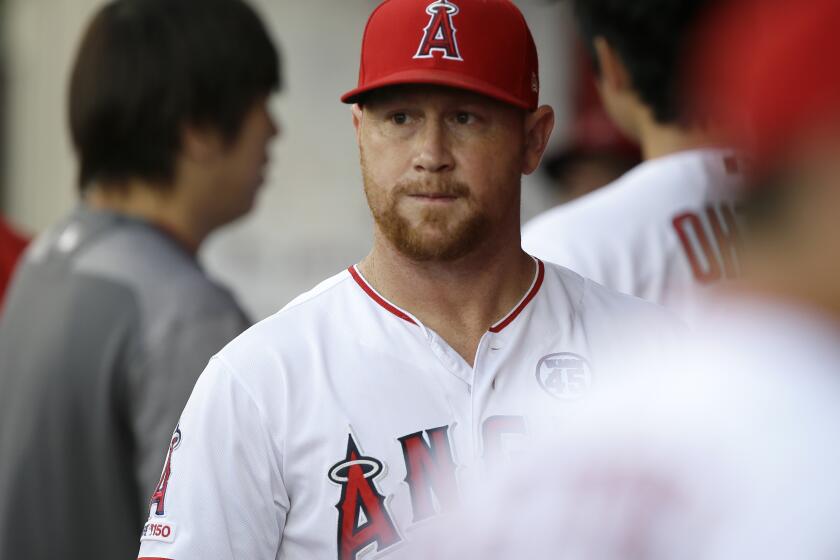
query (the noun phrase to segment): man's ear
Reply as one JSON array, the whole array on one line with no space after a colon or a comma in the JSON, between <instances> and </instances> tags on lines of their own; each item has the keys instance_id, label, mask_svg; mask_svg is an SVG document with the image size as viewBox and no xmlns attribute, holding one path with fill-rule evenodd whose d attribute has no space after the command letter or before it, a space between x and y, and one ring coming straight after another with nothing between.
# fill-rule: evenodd
<instances>
[{"instance_id":1,"label":"man's ear","mask_svg":"<svg viewBox=\"0 0 840 560\"><path fill-rule=\"evenodd\" d=\"M599 70L599 75L602 85L610 88L616 91L623 91L632 87L629 73L620 56L604 37L599 36L594 39L594 50Z\"/></svg>"},{"instance_id":2,"label":"man's ear","mask_svg":"<svg viewBox=\"0 0 840 560\"><path fill-rule=\"evenodd\" d=\"M355 130L357 142L358 143L360 142L361 126L362 125L363 111L362 107L358 104L353 104L351 108L352 117L353 125Z\"/></svg>"},{"instance_id":3,"label":"man's ear","mask_svg":"<svg viewBox=\"0 0 840 560\"><path fill-rule=\"evenodd\" d=\"M525 157L522 172L526 175L533 173L537 168L545 151L554 128L555 120L554 110L549 105L544 105L526 115L525 126Z\"/></svg>"},{"instance_id":4,"label":"man's ear","mask_svg":"<svg viewBox=\"0 0 840 560\"><path fill-rule=\"evenodd\" d=\"M220 132L210 127L203 127L191 125L187 125L182 128L182 152L183 156L193 161L201 163L208 163L224 150L225 144Z\"/></svg>"}]
</instances>

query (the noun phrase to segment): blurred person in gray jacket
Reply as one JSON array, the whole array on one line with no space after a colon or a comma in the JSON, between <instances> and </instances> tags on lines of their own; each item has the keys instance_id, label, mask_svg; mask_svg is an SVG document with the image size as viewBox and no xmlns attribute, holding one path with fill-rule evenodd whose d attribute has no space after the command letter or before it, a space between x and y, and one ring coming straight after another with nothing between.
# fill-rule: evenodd
<instances>
[{"instance_id":1,"label":"blurred person in gray jacket","mask_svg":"<svg viewBox=\"0 0 840 560\"><path fill-rule=\"evenodd\" d=\"M207 278L195 255L209 233L249 212L265 176L269 143L278 132L268 108L269 97L282 85L279 53L258 15L242 0L114 0L104 5L88 25L73 67L69 91L69 123L79 167L80 205L68 216L40 236L27 251L13 279L0 320L0 559L132 559L173 429L196 380L211 356L250 325L231 293Z\"/></svg>"}]
</instances>

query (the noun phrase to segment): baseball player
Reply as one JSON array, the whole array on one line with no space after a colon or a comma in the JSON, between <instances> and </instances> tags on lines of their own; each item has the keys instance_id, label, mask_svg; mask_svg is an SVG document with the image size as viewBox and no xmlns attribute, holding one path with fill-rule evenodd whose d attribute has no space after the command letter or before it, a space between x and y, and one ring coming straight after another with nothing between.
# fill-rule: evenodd
<instances>
[{"instance_id":1,"label":"baseball player","mask_svg":"<svg viewBox=\"0 0 840 560\"><path fill-rule=\"evenodd\" d=\"M836 521L840 515L840 450L836 444L836 427L840 421L840 254L840 70L823 67L824 53L837 51L840 5L834 0L815 0L805 5L787 0L742 0L726 3L700 36L715 40L701 42L700 96L710 114L733 124L733 144L744 148L754 163L745 208L751 234L744 244L745 270L737 289L716 298L712 313L702 321L696 340L660 360L650 371L668 370L650 382L634 377L633 383L586 402L574 419L576 430L565 431L551 453L517 472L491 500L506 505L504 512L480 513L442 536L450 541L424 557L492 560L504 558L563 559L732 560L750 558L773 560L835 558L840 550ZM540 489L525 483L525 477L542 481Z\"/></svg>"},{"instance_id":2,"label":"baseball player","mask_svg":"<svg viewBox=\"0 0 840 560\"><path fill-rule=\"evenodd\" d=\"M622 319L642 320L652 345L673 327L660 309L642 301L608 291L563 268L541 262L520 250L520 176L535 171L554 125L552 108L538 105L539 84L536 48L523 16L510 0L387 0L372 13L364 34L359 85L341 98L352 107L367 200L376 223L371 253L363 260L289 303L283 310L245 333L213 358L200 379L176 429L141 542L140 557L178 559L357 559L380 555L396 557L430 521L457 508L477 471L504 461L507 453L588 392L624 331Z\"/></svg>"},{"instance_id":3,"label":"baseball player","mask_svg":"<svg viewBox=\"0 0 840 560\"><path fill-rule=\"evenodd\" d=\"M540 258L563 265L605 286L671 307L691 323L696 305L692 296L738 275L738 219L734 206L737 187L742 181L742 164L731 150L718 147L720 142L706 125L685 115L680 85L680 57L686 36L710 1L706 0L581 0L574 2L580 30L593 55L598 75L598 85L607 111L624 133L641 144L644 162L613 183L592 194L539 215L523 228L523 248Z\"/></svg>"}]
</instances>

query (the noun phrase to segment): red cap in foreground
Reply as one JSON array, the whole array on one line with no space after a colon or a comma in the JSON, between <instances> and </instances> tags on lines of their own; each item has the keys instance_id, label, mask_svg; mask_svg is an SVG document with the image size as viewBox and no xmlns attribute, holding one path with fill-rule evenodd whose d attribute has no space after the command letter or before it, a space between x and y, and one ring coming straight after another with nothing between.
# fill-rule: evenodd
<instances>
[{"instance_id":1,"label":"red cap in foreground","mask_svg":"<svg viewBox=\"0 0 840 560\"><path fill-rule=\"evenodd\" d=\"M690 89L696 96L697 107L733 134L733 139L750 153L760 168L771 167L792 148L800 136L835 120L840 135L840 68L836 59L840 49L840 0L733 0L723 3L723 8L709 18L698 38L695 69Z\"/></svg>"}]
</instances>

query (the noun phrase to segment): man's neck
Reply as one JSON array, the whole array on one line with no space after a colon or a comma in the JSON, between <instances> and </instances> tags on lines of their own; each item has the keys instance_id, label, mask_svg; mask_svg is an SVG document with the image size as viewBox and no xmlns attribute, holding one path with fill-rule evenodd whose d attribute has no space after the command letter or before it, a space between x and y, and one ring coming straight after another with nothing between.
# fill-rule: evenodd
<instances>
[{"instance_id":1,"label":"man's neck","mask_svg":"<svg viewBox=\"0 0 840 560\"><path fill-rule=\"evenodd\" d=\"M197 213L190 211L188 202L181 197L177 188L161 189L138 182L132 182L112 189L101 185L92 185L85 194L85 202L93 209L105 210L144 220L160 228L174 238L190 252L195 253L212 228L207 227L195 218Z\"/></svg>"},{"instance_id":2,"label":"man's neck","mask_svg":"<svg viewBox=\"0 0 840 560\"><path fill-rule=\"evenodd\" d=\"M481 337L491 326L503 318L523 297L533 282L535 267L533 259L521 250L520 243L485 243L486 248L452 262L417 262L403 255L377 233L372 251L359 266L369 283L384 297L396 305L410 312L426 326L438 334L472 366Z\"/></svg>"},{"instance_id":3,"label":"man's neck","mask_svg":"<svg viewBox=\"0 0 840 560\"><path fill-rule=\"evenodd\" d=\"M650 160L686 151L715 147L722 145L713 133L701 128L688 128L673 124L664 125L657 122L650 115L645 115L641 120L639 128L639 140L644 160Z\"/></svg>"}]
</instances>

